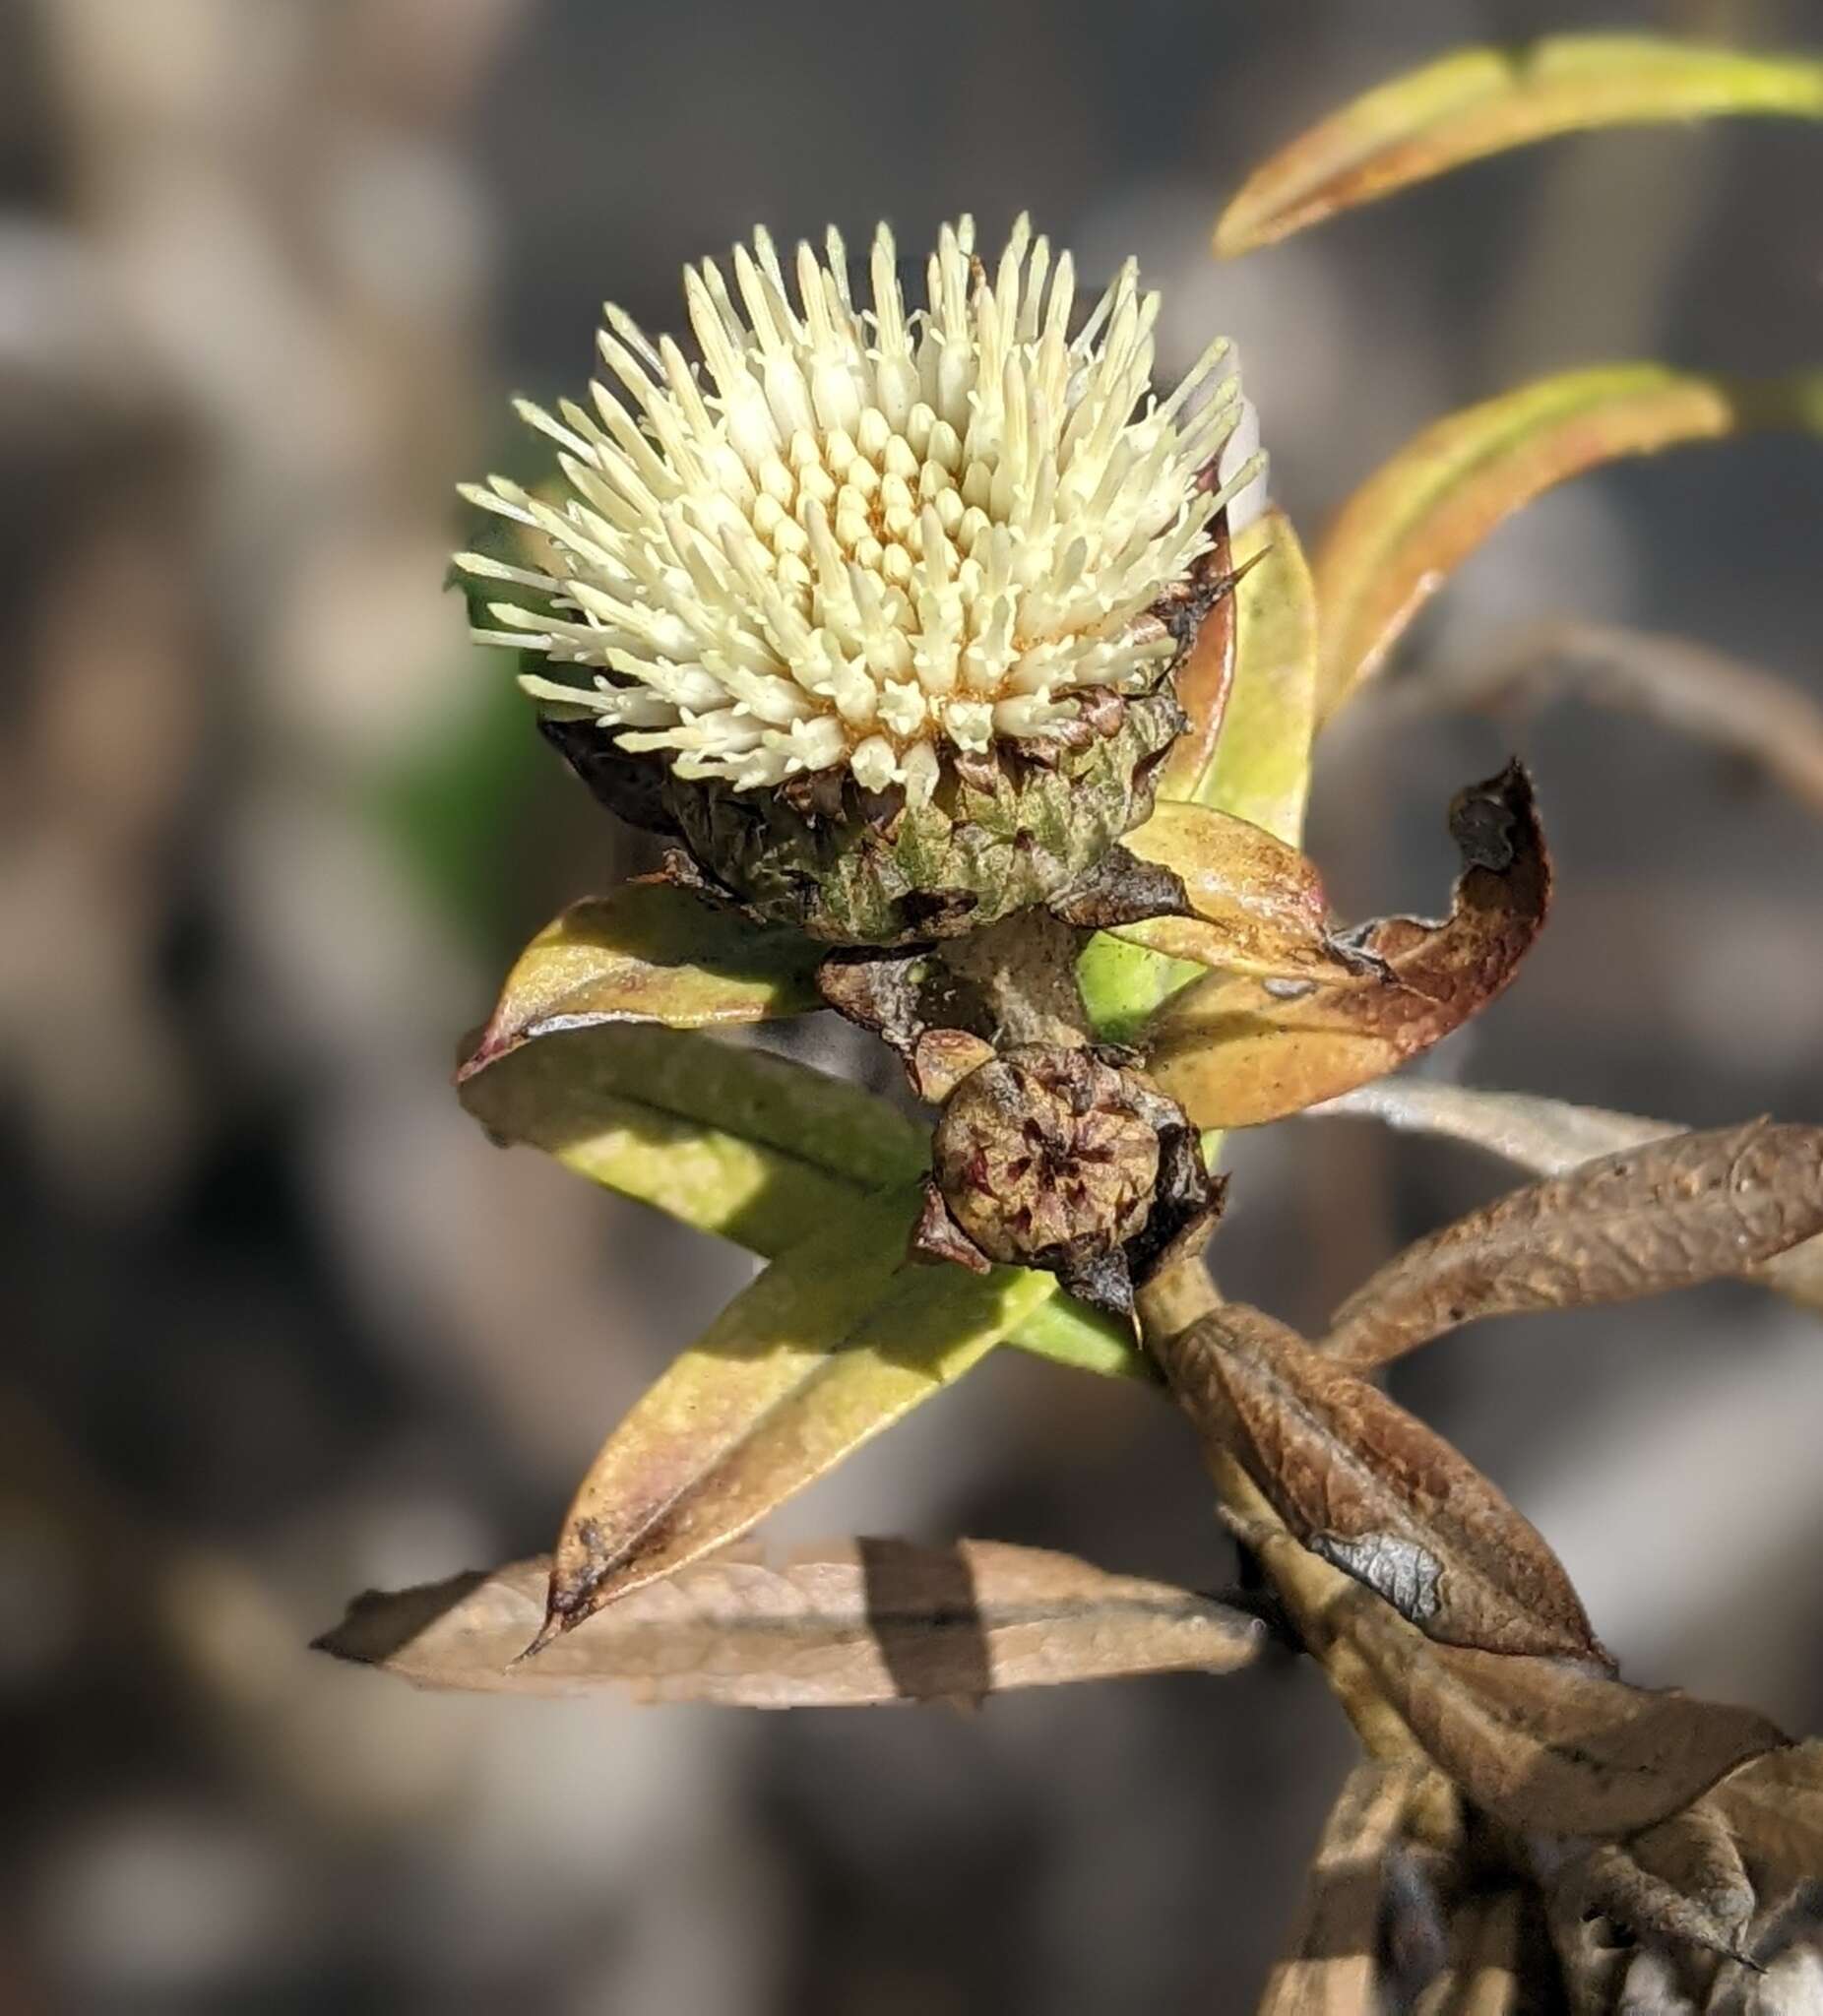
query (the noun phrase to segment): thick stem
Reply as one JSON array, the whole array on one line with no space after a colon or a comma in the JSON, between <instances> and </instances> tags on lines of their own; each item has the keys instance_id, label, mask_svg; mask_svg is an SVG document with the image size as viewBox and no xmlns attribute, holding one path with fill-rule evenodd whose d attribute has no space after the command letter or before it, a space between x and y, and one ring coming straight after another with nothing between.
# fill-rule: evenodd
<instances>
[{"instance_id":1,"label":"thick stem","mask_svg":"<svg viewBox=\"0 0 1823 2016\"><path fill-rule=\"evenodd\" d=\"M951 1020L1003 1048L1038 1042L1073 1048L1088 1041L1088 1021L1075 976L1076 958L1087 934L1037 908L939 945L934 958L952 974L962 996L946 1018L933 1001L929 1012L933 1020Z\"/></svg>"}]
</instances>

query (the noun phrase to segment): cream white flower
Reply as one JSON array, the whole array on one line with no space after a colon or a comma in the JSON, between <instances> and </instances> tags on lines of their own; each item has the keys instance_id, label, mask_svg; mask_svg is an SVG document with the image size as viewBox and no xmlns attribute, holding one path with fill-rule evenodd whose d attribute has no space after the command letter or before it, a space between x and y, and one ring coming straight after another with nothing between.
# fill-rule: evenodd
<instances>
[{"instance_id":1,"label":"cream white flower","mask_svg":"<svg viewBox=\"0 0 1823 2016\"><path fill-rule=\"evenodd\" d=\"M1214 514L1253 482L1260 469L1225 342L1214 343L1168 399L1151 394L1158 293L1142 293L1130 261L1072 336L1074 265L1020 219L991 276L975 255L972 220L944 228L928 266L928 305L907 311L888 226L872 241L870 308L855 305L843 241L832 227L823 259L799 245L793 292L769 235L733 251L733 289L713 262L684 270L684 295L703 365L609 305L598 343L608 381L592 384L593 413L565 401L555 416L522 400L521 415L551 438L574 494L559 508L497 476L464 495L545 537L551 573L462 554L467 572L530 595L493 602L480 642L541 651L554 664L600 668L591 688L533 676L521 681L538 699L593 716L629 751L661 751L678 776L751 789L845 766L871 791L899 784L913 806L928 800L946 755L1039 735L1076 714L1082 689L1147 690L1176 648L1148 607L1209 548Z\"/></svg>"}]
</instances>

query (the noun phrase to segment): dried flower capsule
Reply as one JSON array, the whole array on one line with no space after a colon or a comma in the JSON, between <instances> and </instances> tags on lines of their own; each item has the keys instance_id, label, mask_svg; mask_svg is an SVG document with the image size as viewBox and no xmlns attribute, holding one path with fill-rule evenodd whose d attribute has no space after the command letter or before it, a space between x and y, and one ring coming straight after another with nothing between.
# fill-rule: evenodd
<instances>
[{"instance_id":1,"label":"dried flower capsule","mask_svg":"<svg viewBox=\"0 0 1823 2016\"><path fill-rule=\"evenodd\" d=\"M953 934L1069 892L1151 807L1153 770L1182 724L1169 676L1221 584L1207 574L1217 520L1259 473L1236 381L1214 344L1169 399L1151 396L1158 294L1141 294L1131 261L1073 335L1074 268L1021 219L990 275L967 220L944 230L928 268L927 306L907 310L891 232L881 225L871 249L871 307L855 306L842 239L797 248L793 287L768 235L734 251L732 289L713 262L685 272L685 296L702 365L609 308L593 413L566 402L555 417L522 402L523 416L554 439L574 496L557 506L498 477L465 494L542 539L537 568L466 553L459 564L503 593L477 636L594 675L591 685L526 675L558 747L615 809L680 835L704 874L757 913L835 943L895 944Z\"/></svg>"},{"instance_id":2,"label":"dried flower capsule","mask_svg":"<svg viewBox=\"0 0 1823 2016\"><path fill-rule=\"evenodd\" d=\"M1030 1043L985 1061L962 1081L945 1107L933 1137L933 1168L914 1251L981 1269L994 1261L1054 1271L1071 1291L1106 1308L1128 1313L1134 1280L1143 1281L1164 1252L1212 1222L1221 1198L1180 1110L1126 1065L1123 1053L1105 1048Z\"/></svg>"}]
</instances>

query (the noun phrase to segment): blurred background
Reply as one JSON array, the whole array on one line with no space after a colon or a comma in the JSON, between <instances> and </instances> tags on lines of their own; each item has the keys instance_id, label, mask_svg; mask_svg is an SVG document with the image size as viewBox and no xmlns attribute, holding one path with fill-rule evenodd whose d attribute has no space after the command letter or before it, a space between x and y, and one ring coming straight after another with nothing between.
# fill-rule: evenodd
<instances>
[{"instance_id":1,"label":"blurred background","mask_svg":"<svg viewBox=\"0 0 1823 2016\"><path fill-rule=\"evenodd\" d=\"M1165 359L1182 366L1218 328L1238 338L1284 502L1310 536L1351 486L1426 418L1552 367L1632 354L1769 372L1819 355L1823 272L1815 133L1765 125L1578 141L1488 164L1226 270L1208 257L1210 225L1250 161L1350 94L1455 41L1597 25L1591 10L1525 0L995 0L884 8L752 0L10 0L0 22L0 2011L500 2011L703 2016L1213 2013L1251 2006L1350 1746L1319 1682L1297 1667L1008 1696L982 1711L760 1716L427 1696L305 1653L349 1596L543 1549L581 1468L627 1403L747 1274L742 1259L485 1139L457 1110L447 1071L511 954L560 904L624 874L634 855L540 746L502 659L470 648L444 555L471 536L453 482L524 460L505 395L581 389L601 295L677 327L677 267L766 221L781 238L890 217L911 249L967 207L992 239L1024 205L1095 274L1132 250L1166 295ZM1770 440L1617 470L1549 499L1492 542L1428 618L1390 685L1324 741L1310 837L1343 915L1438 906L1448 882L1447 796L1517 747L1535 764L1562 872L1558 914L1516 990L1436 1062L1472 1080L1713 1124L1760 1111L1823 1119L1823 824L1738 766L1654 726L1567 705L1515 724L1415 712L1408 684L1557 616L1683 632L1820 691L1817 445ZM1755 1701L1796 1731L1821 1729L1823 1348L1814 1318L1742 1290L1469 1331L1398 1368L1395 1388L1488 1469L1555 1543L1633 1675ZM1021 1539L1214 1588L1234 1572L1186 1432L1158 1401L1003 1353L795 1506L783 1531ZM1479 1157L1326 1120L1244 1138L1219 1259L1230 1291L1310 1325L1398 1243L1504 1186ZM1773 43L1817 35L1814 0L1605 7L1599 19Z\"/></svg>"}]
</instances>

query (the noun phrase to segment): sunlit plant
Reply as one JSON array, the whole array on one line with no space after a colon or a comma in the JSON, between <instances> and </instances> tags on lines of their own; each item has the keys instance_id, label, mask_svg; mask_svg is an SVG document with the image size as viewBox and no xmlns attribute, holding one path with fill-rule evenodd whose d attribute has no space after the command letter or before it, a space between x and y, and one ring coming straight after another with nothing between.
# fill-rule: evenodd
<instances>
[{"instance_id":1,"label":"sunlit plant","mask_svg":"<svg viewBox=\"0 0 1823 2016\"><path fill-rule=\"evenodd\" d=\"M506 537L461 557L483 638L513 650L547 735L598 798L668 842L664 871L569 910L527 947L458 1077L464 1103L489 1131L760 1254L768 1264L607 1437L547 1558L357 1605L326 1645L426 1684L535 1693L622 1682L644 1698L780 1706L913 1700L1170 1669L1233 1670L1279 1636L1322 1666L1364 1747L1318 1850L1300 1930L1266 1992L1270 2011L1801 2008L1821 1978L1805 1883L1823 1877L1823 1754L1751 1712L1626 1684L1547 1544L1484 1477L1372 1382L1379 1366L1483 1315L1627 1299L1732 1274L1823 1306L1823 1129L1758 1122L1706 1133L1535 1099L1388 1077L1503 989L1547 917L1551 871L1530 779L1517 766L1458 793L1448 817L1463 864L1446 916L1339 925L1299 843L1313 736L1387 662L1417 609L1503 518L1553 482L1612 458L1763 425L1823 426L1823 375L1753 386L1642 362L1565 373L1439 421L1365 482L1308 564L1294 529L1263 499L1253 418L1216 342L1175 391L1153 390L1155 296L1129 265L1084 313L1070 261L1021 221L990 263L966 220L942 233L916 303L882 227L858 287L839 236L786 264L767 237L684 275L692 353L609 309L591 404L521 410L557 447L551 484L471 488ZM1160 1388L1199 1435L1225 1517L1265 1577L1266 1602L1226 1604L1022 1546L847 1542L772 1561L736 1544L759 1520L999 1345ZM1471 158L1580 126L1739 112L1823 113L1823 65L1615 37L1569 37L1515 55L1469 51L1370 93L1262 166L1221 222L1218 250L1240 253ZM1327 1103L1477 1142L1537 1180L1408 1248L1353 1293L1315 1342L1219 1293L1220 1135ZM898 1054L927 1124L847 1083L716 1033L826 1008L874 1033Z\"/></svg>"}]
</instances>

